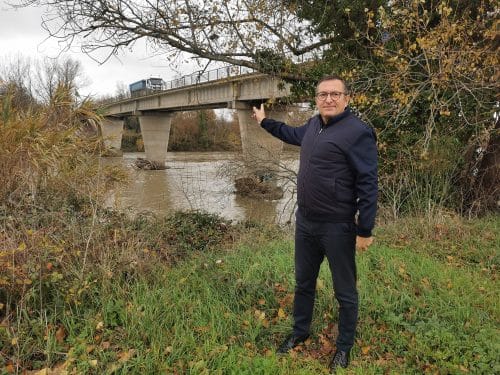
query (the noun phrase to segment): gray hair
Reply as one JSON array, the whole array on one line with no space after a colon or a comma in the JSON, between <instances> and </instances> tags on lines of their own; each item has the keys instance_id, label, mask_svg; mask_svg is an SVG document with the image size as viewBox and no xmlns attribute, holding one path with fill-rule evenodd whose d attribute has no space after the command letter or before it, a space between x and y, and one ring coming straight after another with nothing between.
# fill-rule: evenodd
<instances>
[{"instance_id":1,"label":"gray hair","mask_svg":"<svg viewBox=\"0 0 500 375\"><path fill-rule=\"evenodd\" d=\"M321 78L318 82L316 86L316 92L321 82L336 80L341 81L344 87L345 94L348 95L351 93L351 89L349 84L341 77L339 75L334 74L330 75L327 75Z\"/></svg>"}]
</instances>

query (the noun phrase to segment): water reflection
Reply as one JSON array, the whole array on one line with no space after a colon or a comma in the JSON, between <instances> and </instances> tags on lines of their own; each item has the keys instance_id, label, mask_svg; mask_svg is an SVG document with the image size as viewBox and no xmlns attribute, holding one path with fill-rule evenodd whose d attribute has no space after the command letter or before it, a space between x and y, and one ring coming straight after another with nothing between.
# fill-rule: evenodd
<instances>
[{"instance_id":1,"label":"water reflection","mask_svg":"<svg viewBox=\"0 0 500 375\"><path fill-rule=\"evenodd\" d=\"M143 153L125 153L122 158L101 158L102 163L106 165L123 165L130 171L130 180L109 194L108 206L134 214L146 211L150 211L159 214L164 214L174 210L185 210L190 209L201 210L217 214L236 221L250 219L262 222L278 222L284 224L290 219L293 209L294 197L290 186L284 187L285 193L282 199L274 201L269 201L237 196L234 192L234 183L231 178L220 174L221 167L239 158L239 154L226 152L195 153L181 152L169 152L167 159L168 169L159 171L137 170L131 166L137 157L144 157ZM296 170L298 163L295 153L285 154L284 158L290 166Z\"/></svg>"}]
</instances>

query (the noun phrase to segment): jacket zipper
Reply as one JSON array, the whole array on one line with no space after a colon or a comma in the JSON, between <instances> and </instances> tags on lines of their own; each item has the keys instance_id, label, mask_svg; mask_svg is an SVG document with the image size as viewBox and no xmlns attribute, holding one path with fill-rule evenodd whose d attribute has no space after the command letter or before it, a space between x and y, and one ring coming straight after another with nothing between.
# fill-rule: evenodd
<instances>
[{"instance_id":1,"label":"jacket zipper","mask_svg":"<svg viewBox=\"0 0 500 375\"><path fill-rule=\"evenodd\" d=\"M321 134L324 129L324 125L323 127L321 124L319 132L317 134L314 138L313 142L313 146L312 149L314 149L319 135ZM307 216L307 209L308 205L306 201L307 201L306 195L304 195L304 205L303 209L304 211L304 215ZM305 175L307 176L309 172L310 163L311 153L307 161L307 167ZM302 181L302 189L304 192L305 188L305 183L306 182Z\"/></svg>"}]
</instances>

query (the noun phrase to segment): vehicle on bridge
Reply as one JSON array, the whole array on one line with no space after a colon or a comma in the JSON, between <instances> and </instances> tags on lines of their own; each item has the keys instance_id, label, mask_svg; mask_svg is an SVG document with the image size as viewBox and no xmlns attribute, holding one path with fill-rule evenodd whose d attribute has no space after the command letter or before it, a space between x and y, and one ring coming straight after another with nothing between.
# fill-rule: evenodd
<instances>
[{"instance_id":1,"label":"vehicle on bridge","mask_svg":"<svg viewBox=\"0 0 500 375\"><path fill-rule=\"evenodd\" d=\"M149 77L151 78L141 80L133 83L129 85L129 89L131 97L135 97L147 95L153 93L160 91L165 90L166 86L164 80L161 78L157 78Z\"/></svg>"}]
</instances>

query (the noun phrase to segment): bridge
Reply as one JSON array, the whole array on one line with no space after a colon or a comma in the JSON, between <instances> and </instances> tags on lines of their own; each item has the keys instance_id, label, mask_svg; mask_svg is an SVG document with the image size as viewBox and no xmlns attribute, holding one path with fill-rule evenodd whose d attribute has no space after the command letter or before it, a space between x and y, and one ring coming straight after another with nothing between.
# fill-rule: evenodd
<instances>
[{"instance_id":1,"label":"bridge","mask_svg":"<svg viewBox=\"0 0 500 375\"><path fill-rule=\"evenodd\" d=\"M272 152L281 151L282 143L260 128L252 117L251 107L266 101L276 102L290 94L290 86L274 77L259 73L242 71L237 67L225 67L203 73L197 73L172 81L167 84L168 89L146 96L130 98L107 104L104 108L105 118L101 126L102 134L108 147L120 150L124 119L128 116L138 116L147 159L161 164L165 162L172 119L177 111L184 111L206 109L227 108L236 110L239 123L242 145L244 155L252 154L264 148ZM265 110L268 116L278 120L286 121L288 112L285 106L277 105Z\"/></svg>"}]
</instances>

